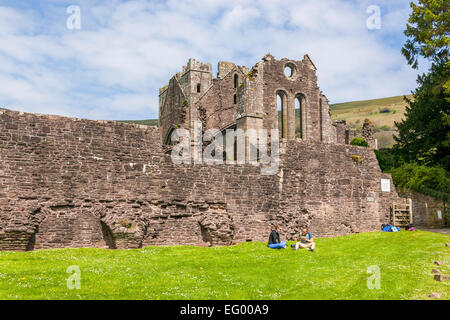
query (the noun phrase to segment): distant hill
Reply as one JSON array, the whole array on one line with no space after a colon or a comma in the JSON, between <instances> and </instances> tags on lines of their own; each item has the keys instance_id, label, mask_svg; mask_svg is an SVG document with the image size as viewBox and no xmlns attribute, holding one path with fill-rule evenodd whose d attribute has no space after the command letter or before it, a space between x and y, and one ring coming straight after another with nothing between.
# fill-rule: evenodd
<instances>
[{"instance_id":1,"label":"distant hill","mask_svg":"<svg viewBox=\"0 0 450 320\"><path fill-rule=\"evenodd\" d=\"M403 118L406 104L402 96L396 96L387 98L368 100L349 102L330 105L332 117L333 120L346 120L347 124L354 127L359 127L366 117L374 122L377 127L394 128L394 121L399 121Z\"/></svg>"},{"instance_id":2,"label":"distant hill","mask_svg":"<svg viewBox=\"0 0 450 320\"><path fill-rule=\"evenodd\" d=\"M335 104L330 105L332 120L346 120L348 126L354 130L360 130L363 123L366 118L370 119L375 125L375 136L378 140L378 144L380 148L391 147L394 142L392 135L395 134L395 130L394 121L400 121L404 116L406 103L402 96L395 96L386 98L348 102ZM158 119L151 119L149 120L138 120L120 121L123 122L154 126L158 125ZM296 117L298 114L298 110L296 110Z\"/></svg>"},{"instance_id":3,"label":"distant hill","mask_svg":"<svg viewBox=\"0 0 450 320\"><path fill-rule=\"evenodd\" d=\"M346 120L349 127L355 130L360 130L365 118L369 118L375 125L375 136L378 140L378 144L379 148L390 147L394 144L394 140L392 136L395 132L395 127L394 122L398 122L404 118L404 115L406 104L402 96L391 97L378 99L357 101L335 104L330 105L332 120Z\"/></svg>"}]
</instances>

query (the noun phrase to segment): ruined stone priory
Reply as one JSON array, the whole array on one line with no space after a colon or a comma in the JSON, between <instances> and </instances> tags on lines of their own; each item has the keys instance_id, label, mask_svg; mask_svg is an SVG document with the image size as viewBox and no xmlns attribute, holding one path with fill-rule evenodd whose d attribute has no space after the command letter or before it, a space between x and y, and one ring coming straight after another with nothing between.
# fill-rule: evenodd
<instances>
[{"instance_id":1,"label":"ruined stone priory","mask_svg":"<svg viewBox=\"0 0 450 320\"><path fill-rule=\"evenodd\" d=\"M27 250L72 247L94 247L116 249L130 249L156 245L195 245L204 246L231 245L248 241L266 241L273 224L280 224L283 239L292 239L305 224L316 237L328 237L380 230L380 224L390 222L390 204L399 199L390 176L381 172L373 150L377 146L367 124L364 133L371 148L349 145L354 134L343 121L332 122L327 98L317 85L316 66L307 54L300 60L278 59L268 54L251 68L219 61L217 76L213 76L211 65L192 59L159 90L159 126L155 127L111 121L98 121L0 110L0 250ZM194 123L201 123L203 131L212 128L222 130L279 129L279 166L275 175L261 175L261 163L223 164L188 163L174 164L170 153L174 145L172 134L179 127L195 134ZM224 158L233 159L234 155L224 153Z\"/></svg>"}]
</instances>

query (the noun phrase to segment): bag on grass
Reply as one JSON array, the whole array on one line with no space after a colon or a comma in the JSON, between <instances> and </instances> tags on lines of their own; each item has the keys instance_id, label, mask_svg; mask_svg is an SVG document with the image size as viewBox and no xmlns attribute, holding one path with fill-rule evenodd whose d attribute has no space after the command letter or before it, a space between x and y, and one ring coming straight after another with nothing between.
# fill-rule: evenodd
<instances>
[{"instance_id":1,"label":"bag on grass","mask_svg":"<svg viewBox=\"0 0 450 320\"><path fill-rule=\"evenodd\" d=\"M400 228L390 225L387 226L382 229L382 231L387 232L396 232L400 231Z\"/></svg>"}]
</instances>

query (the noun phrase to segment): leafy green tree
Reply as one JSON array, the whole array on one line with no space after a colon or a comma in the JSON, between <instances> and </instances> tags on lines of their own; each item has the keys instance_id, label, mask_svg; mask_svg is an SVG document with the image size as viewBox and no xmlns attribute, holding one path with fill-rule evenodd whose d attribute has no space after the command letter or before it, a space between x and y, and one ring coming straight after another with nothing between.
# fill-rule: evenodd
<instances>
[{"instance_id":1,"label":"leafy green tree","mask_svg":"<svg viewBox=\"0 0 450 320\"><path fill-rule=\"evenodd\" d=\"M402 49L402 53L406 58L408 62L413 68L417 69L419 55L438 64L444 58L447 73L450 68L449 56L450 34L450 0L419 0L418 4L410 3L412 10L404 33L408 38ZM442 84L446 93L450 94L450 78L442 78Z\"/></svg>"},{"instance_id":2,"label":"leafy green tree","mask_svg":"<svg viewBox=\"0 0 450 320\"><path fill-rule=\"evenodd\" d=\"M404 163L403 159L393 152L392 148L382 148L378 150L374 150L381 170L384 172L389 172L393 169L399 167L404 164Z\"/></svg>"},{"instance_id":3,"label":"leafy green tree","mask_svg":"<svg viewBox=\"0 0 450 320\"><path fill-rule=\"evenodd\" d=\"M394 183L397 187L411 189L446 201L450 201L450 173L443 168L433 167L428 167L423 165L419 165L415 163L406 163L399 167L390 170Z\"/></svg>"},{"instance_id":4,"label":"leafy green tree","mask_svg":"<svg viewBox=\"0 0 450 320\"><path fill-rule=\"evenodd\" d=\"M418 76L419 87L414 91L412 99L404 98L408 104L405 115L405 119L395 124L399 135L394 137L395 141L394 152L399 155L407 162L413 161L423 165L432 166L439 165L449 170L450 162L449 150L450 144L450 74L449 51L450 17L450 0L418 0L417 4L411 3L412 12L410 16L404 33L408 38L401 51L411 66L417 69L419 56L432 61L432 66L427 74Z\"/></svg>"},{"instance_id":5,"label":"leafy green tree","mask_svg":"<svg viewBox=\"0 0 450 320\"><path fill-rule=\"evenodd\" d=\"M426 75L422 75L418 77L419 87L413 91L413 95L412 99L405 98L408 104L406 108L405 117L402 121L395 123L399 135L393 137L396 142L393 148L395 153L399 155L407 162L414 161L424 165L440 165L450 171L450 104L445 100L450 96L445 91L442 85L442 78L450 76L448 68L445 67L445 62L442 58L439 64L433 64L430 73Z\"/></svg>"},{"instance_id":6,"label":"leafy green tree","mask_svg":"<svg viewBox=\"0 0 450 320\"><path fill-rule=\"evenodd\" d=\"M418 56L420 55L427 59L436 60L444 57L448 58L449 50L450 18L450 2L447 0L419 0L417 5L412 2L410 4L412 12L409 18L408 23L404 32L408 39L402 50L403 55L407 58L409 64L414 68L418 68Z\"/></svg>"}]
</instances>

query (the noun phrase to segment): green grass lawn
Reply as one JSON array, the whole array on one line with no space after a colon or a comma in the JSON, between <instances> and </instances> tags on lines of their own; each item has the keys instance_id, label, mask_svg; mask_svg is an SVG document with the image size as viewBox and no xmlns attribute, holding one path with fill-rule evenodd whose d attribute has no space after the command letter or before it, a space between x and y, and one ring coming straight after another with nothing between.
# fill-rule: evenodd
<instances>
[{"instance_id":1,"label":"green grass lawn","mask_svg":"<svg viewBox=\"0 0 450 320\"><path fill-rule=\"evenodd\" d=\"M332 238L318 239L316 252L268 249L265 243L244 243L236 246L207 248L190 246L150 247L135 250L69 249L45 250L29 252L0 252L0 299L426 299L431 292L441 293L442 299L450 299L450 283L436 282L430 273L432 268L438 268L445 273L449 273L450 248L444 245L450 241L450 236L422 231L412 232L403 231L398 233L368 233ZM81 288L68 290L67 279L70 275L66 271L70 265L79 265L81 272ZM368 267L376 265L380 268L381 280L381 289L367 289ZM438 259L447 265L438 267L432 263Z\"/></svg>"}]
</instances>

